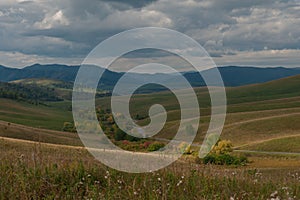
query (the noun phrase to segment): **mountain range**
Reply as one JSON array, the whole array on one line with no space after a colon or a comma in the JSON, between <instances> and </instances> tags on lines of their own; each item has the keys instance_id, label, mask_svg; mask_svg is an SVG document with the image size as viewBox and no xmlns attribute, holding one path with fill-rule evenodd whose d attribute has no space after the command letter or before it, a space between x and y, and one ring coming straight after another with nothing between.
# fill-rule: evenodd
<instances>
[{"instance_id":1,"label":"mountain range","mask_svg":"<svg viewBox=\"0 0 300 200\"><path fill-rule=\"evenodd\" d=\"M219 70L224 82L224 86L231 87L240 86L266 82L282 78L300 74L300 68L287 68L281 67L267 68L251 67L229 66L224 67L218 67ZM9 82L24 79L47 79L58 80L66 82L74 82L80 66L73 66L54 64L42 65L37 64L20 69L5 67L0 65L0 82ZM111 90L117 82L124 74L123 72L116 72L99 68L104 71L103 75L99 83L99 87L104 90ZM152 80L152 81L165 79L174 80L174 75L168 74L139 74L131 73L132 81L137 80ZM192 86L197 87L205 85L203 78L196 72L182 72L183 76L189 81ZM211 68L202 72L204 74L208 74L212 73Z\"/></svg>"}]
</instances>

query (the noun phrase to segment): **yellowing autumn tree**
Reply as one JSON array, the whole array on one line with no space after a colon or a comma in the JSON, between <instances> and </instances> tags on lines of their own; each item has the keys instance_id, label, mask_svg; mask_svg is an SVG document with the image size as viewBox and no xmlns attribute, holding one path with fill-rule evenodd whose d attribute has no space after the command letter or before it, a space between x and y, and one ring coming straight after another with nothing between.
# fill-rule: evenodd
<instances>
[{"instance_id":1,"label":"yellowing autumn tree","mask_svg":"<svg viewBox=\"0 0 300 200\"><path fill-rule=\"evenodd\" d=\"M222 155L227 154L233 151L233 145L231 141L229 140L221 140L219 141L218 141L216 145L213 148L211 152L212 153L218 155Z\"/></svg>"}]
</instances>

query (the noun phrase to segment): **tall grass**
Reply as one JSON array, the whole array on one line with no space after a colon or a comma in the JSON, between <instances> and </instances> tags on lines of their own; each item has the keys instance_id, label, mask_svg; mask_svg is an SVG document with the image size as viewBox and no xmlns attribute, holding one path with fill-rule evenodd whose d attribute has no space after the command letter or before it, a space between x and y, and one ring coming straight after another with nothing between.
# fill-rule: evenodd
<instances>
[{"instance_id":1,"label":"tall grass","mask_svg":"<svg viewBox=\"0 0 300 200\"><path fill-rule=\"evenodd\" d=\"M156 172L141 174L132 174L121 172L107 168L96 161L85 151L79 150L48 147L40 145L23 145L1 141L0 182L0 199L231 199L269 199L273 196L277 196L284 200L289 198L296 199L300 199L300 170L288 170L284 169L264 170L259 170L243 167L235 168L216 166L207 166L190 163L186 163L178 162L165 169Z\"/></svg>"}]
</instances>

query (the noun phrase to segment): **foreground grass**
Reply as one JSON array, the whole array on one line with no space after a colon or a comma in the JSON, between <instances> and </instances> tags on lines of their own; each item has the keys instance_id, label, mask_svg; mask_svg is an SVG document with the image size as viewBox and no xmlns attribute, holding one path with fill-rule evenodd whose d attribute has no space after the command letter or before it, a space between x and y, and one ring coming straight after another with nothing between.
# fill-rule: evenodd
<instances>
[{"instance_id":1,"label":"foreground grass","mask_svg":"<svg viewBox=\"0 0 300 200\"><path fill-rule=\"evenodd\" d=\"M112 199L230 199L231 196L235 199L270 199L272 194L283 199L300 199L300 170L287 168L277 169L260 169L248 167L240 167L236 168L232 167L207 166L190 163L178 162L167 168L153 173L137 174L130 174L116 171L105 167L96 161L85 151L81 149L61 148L51 147L39 144L22 144L15 142L0 140L0 199Z\"/></svg>"}]
</instances>

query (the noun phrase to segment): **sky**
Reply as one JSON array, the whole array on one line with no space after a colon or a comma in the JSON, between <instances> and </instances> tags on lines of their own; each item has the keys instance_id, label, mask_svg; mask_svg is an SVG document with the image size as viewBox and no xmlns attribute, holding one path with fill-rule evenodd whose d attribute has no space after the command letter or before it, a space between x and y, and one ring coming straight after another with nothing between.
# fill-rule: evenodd
<instances>
[{"instance_id":1,"label":"sky","mask_svg":"<svg viewBox=\"0 0 300 200\"><path fill-rule=\"evenodd\" d=\"M172 29L184 33L199 42L208 52L218 66L236 65L243 66L275 67L279 66L288 67L300 67L300 0L283 0L279 1L271 0L43 0L42 0L0 0L0 65L19 68L36 63L56 63L74 65L80 64L93 48L104 40L120 32L134 28L147 27L159 27ZM123 58L121 64L130 65L132 59L140 60L147 59L147 54L140 53L135 56L128 56Z\"/></svg>"}]
</instances>

